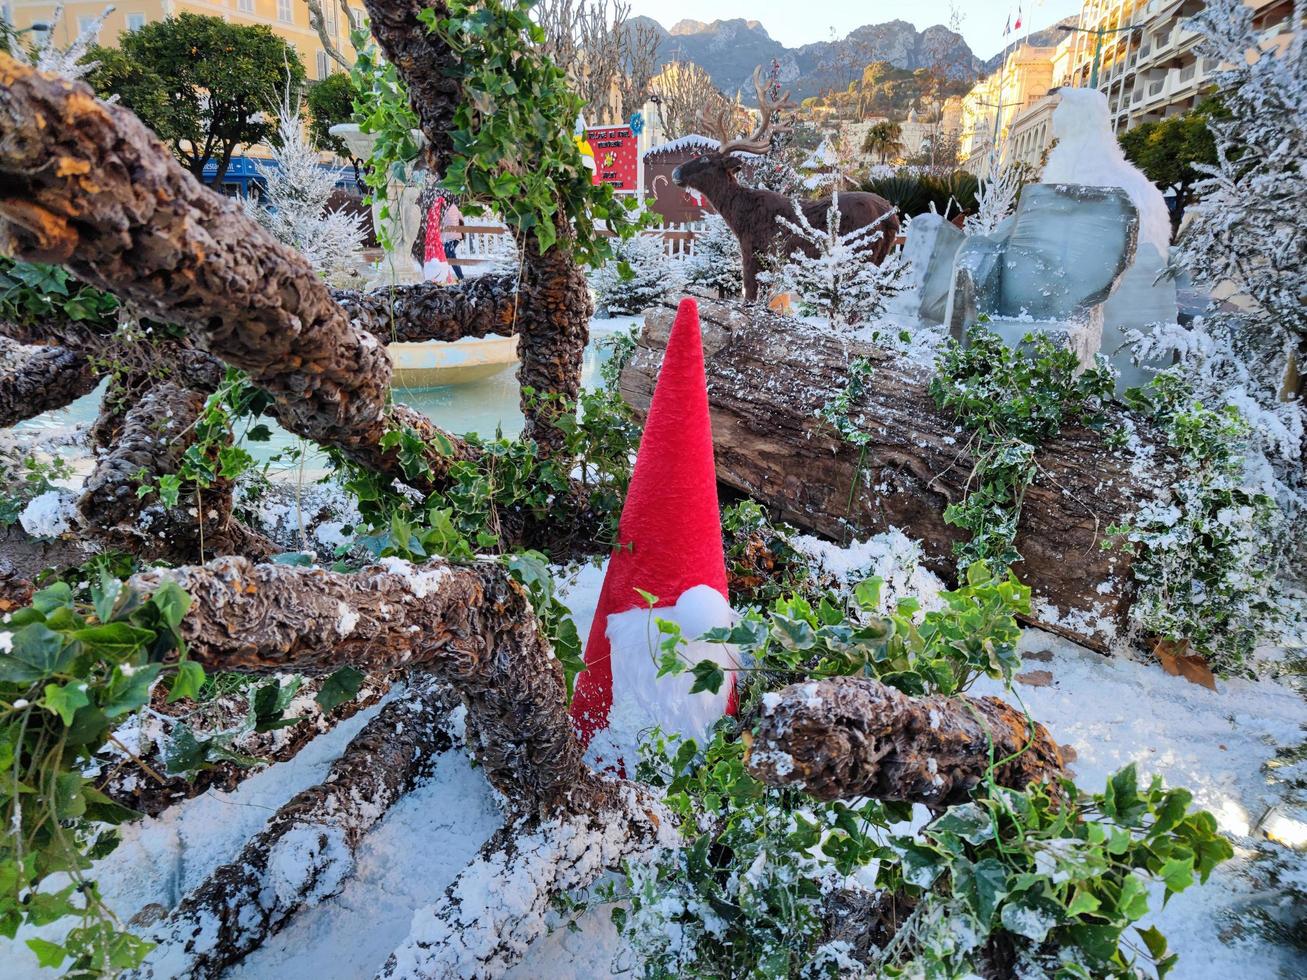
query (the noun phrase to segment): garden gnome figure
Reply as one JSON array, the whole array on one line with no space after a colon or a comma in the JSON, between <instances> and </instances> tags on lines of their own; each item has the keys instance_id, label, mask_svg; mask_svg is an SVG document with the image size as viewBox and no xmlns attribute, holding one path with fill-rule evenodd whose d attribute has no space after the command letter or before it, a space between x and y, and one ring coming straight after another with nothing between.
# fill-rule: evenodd
<instances>
[{"instance_id":1,"label":"garden gnome figure","mask_svg":"<svg viewBox=\"0 0 1307 980\"><path fill-rule=\"evenodd\" d=\"M731 626L735 620L728 598L699 317L695 300L686 298L680 304L657 381L618 530L618 543L609 564L585 651L587 669L579 675L570 713L595 765L634 769L639 740L654 727L703 742L710 726L725 713L735 713L734 652L726 646L698 640L708 629ZM686 672L658 677L661 638L657 619L677 622L687 643L679 648ZM688 667L705 659L715 660L726 674L718 692L689 693L695 679Z\"/></svg>"}]
</instances>

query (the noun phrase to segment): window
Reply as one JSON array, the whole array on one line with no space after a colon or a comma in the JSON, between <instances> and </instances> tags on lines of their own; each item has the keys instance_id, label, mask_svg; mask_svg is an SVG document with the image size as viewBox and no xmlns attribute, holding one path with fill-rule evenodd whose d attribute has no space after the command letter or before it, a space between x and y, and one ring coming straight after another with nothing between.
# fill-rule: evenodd
<instances>
[{"instance_id":1,"label":"window","mask_svg":"<svg viewBox=\"0 0 1307 980\"><path fill-rule=\"evenodd\" d=\"M325 24L328 32L333 38L336 34L337 30L337 11L336 4L330 0L324 0L324 12Z\"/></svg>"},{"instance_id":2,"label":"window","mask_svg":"<svg viewBox=\"0 0 1307 980\"><path fill-rule=\"evenodd\" d=\"M291 4L290 0L277 0L277 14L278 20L284 23L292 23L293 21Z\"/></svg>"},{"instance_id":3,"label":"window","mask_svg":"<svg viewBox=\"0 0 1307 980\"><path fill-rule=\"evenodd\" d=\"M94 30L97 18L93 15L85 16L78 16L78 25L79 35L83 35L90 31Z\"/></svg>"},{"instance_id":4,"label":"window","mask_svg":"<svg viewBox=\"0 0 1307 980\"><path fill-rule=\"evenodd\" d=\"M328 61L328 57L325 51L319 50L316 54L317 79L321 80L327 78L330 72Z\"/></svg>"},{"instance_id":5,"label":"window","mask_svg":"<svg viewBox=\"0 0 1307 980\"><path fill-rule=\"evenodd\" d=\"M254 14L254 4L253 0L237 0L237 8L239 12L247 14Z\"/></svg>"},{"instance_id":6,"label":"window","mask_svg":"<svg viewBox=\"0 0 1307 980\"><path fill-rule=\"evenodd\" d=\"M126 14L126 26L128 31L134 32L140 30L145 24L146 20L145 13L130 13Z\"/></svg>"}]
</instances>

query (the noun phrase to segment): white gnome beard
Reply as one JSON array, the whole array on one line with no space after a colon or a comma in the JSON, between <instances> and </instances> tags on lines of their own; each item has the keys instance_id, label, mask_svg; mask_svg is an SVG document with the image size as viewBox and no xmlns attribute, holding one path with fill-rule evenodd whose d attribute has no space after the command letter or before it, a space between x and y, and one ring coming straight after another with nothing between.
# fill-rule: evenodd
<instances>
[{"instance_id":1,"label":"white gnome beard","mask_svg":"<svg viewBox=\"0 0 1307 980\"><path fill-rule=\"evenodd\" d=\"M718 591L705 584L685 590L675 606L633 609L609 615L605 633L609 641L614 693L607 728L594 734L588 754L593 765L604 767L623 763L631 772L638 760L637 746L656 725L666 734L676 733L702 744L711 725L724 714L733 683L729 673L736 666L733 648L723 644L704 642L698 638L713 628L733 626L737 616ZM687 642L680 648L681 657L690 664L711 658L729 672L718 693L707 692L689 693L695 679L690 672L657 678L661 636L657 626L657 619L678 623Z\"/></svg>"}]
</instances>

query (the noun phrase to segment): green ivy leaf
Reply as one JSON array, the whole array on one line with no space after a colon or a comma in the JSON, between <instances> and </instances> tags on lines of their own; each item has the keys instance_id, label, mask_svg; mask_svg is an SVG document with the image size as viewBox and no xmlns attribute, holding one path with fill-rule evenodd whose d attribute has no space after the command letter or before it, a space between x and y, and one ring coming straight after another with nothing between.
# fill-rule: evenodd
<instances>
[{"instance_id":1,"label":"green ivy leaf","mask_svg":"<svg viewBox=\"0 0 1307 980\"><path fill-rule=\"evenodd\" d=\"M63 946L38 938L32 938L25 941L27 945L37 957L38 965L45 968L56 968L60 966L67 955Z\"/></svg>"},{"instance_id":2,"label":"green ivy leaf","mask_svg":"<svg viewBox=\"0 0 1307 980\"><path fill-rule=\"evenodd\" d=\"M171 703L188 698L192 699L197 698L205 680L205 672L203 667L195 661L188 660L178 663L178 671L172 681L167 701Z\"/></svg>"},{"instance_id":3,"label":"green ivy leaf","mask_svg":"<svg viewBox=\"0 0 1307 980\"><path fill-rule=\"evenodd\" d=\"M73 646L66 646L62 635L51 630L42 623L32 623L11 634L10 654L0 656L0 681L23 684L41 680L63 671L72 661L77 651Z\"/></svg>"},{"instance_id":4,"label":"green ivy leaf","mask_svg":"<svg viewBox=\"0 0 1307 980\"><path fill-rule=\"evenodd\" d=\"M72 681L65 685L45 685L44 696L40 703L46 709L59 716L65 726L71 726L75 715L79 708L89 705L90 702L86 692L87 685L86 681Z\"/></svg>"},{"instance_id":5,"label":"green ivy leaf","mask_svg":"<svg viewBox=\"0 0 1307 980\"><path fill-rule=\"evenodd\" d=\"M725 674L721 666L711 659L704 659L695 664L691 669L694 679L689 693L693 694L705 691L717 694L725 680Z\"/></svg>"},{"instance_id":6,"label":"green ivy leaf","mask_svg":"<svg viewBox=\"0 0 1307 980\"><path fill-rule=\"evenodd\" d=\"M365 679L364 673L348 665L338 669L330 675L319 690L315 698L316 703L325 711L329 711L341 704L354 698L358 693Z\"/></svg>"}]
</instances>

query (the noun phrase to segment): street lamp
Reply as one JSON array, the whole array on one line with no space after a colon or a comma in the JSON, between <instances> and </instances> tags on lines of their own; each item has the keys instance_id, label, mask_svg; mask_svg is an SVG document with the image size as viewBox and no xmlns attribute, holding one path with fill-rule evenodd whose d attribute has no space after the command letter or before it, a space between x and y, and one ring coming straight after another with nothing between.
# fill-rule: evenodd
<instances>
[{"instance_id":1,"label":"street lamp","mask_svg":"<svg viewBox=\"0 0 1307 980\"><path fill-rule=\"evenodd\" d=\"M1094 28L1084 28L1077 26L1058 24L1057 29L1066 32L1076 32L1092 34L1096 35L1094 54L1089 85L1092 90L1097 88L1103 42L1105 35L1126 32L1142 31L1142 25L1131 24L1115 28L1098 27Z\"/></svg>"}]
</instances>

